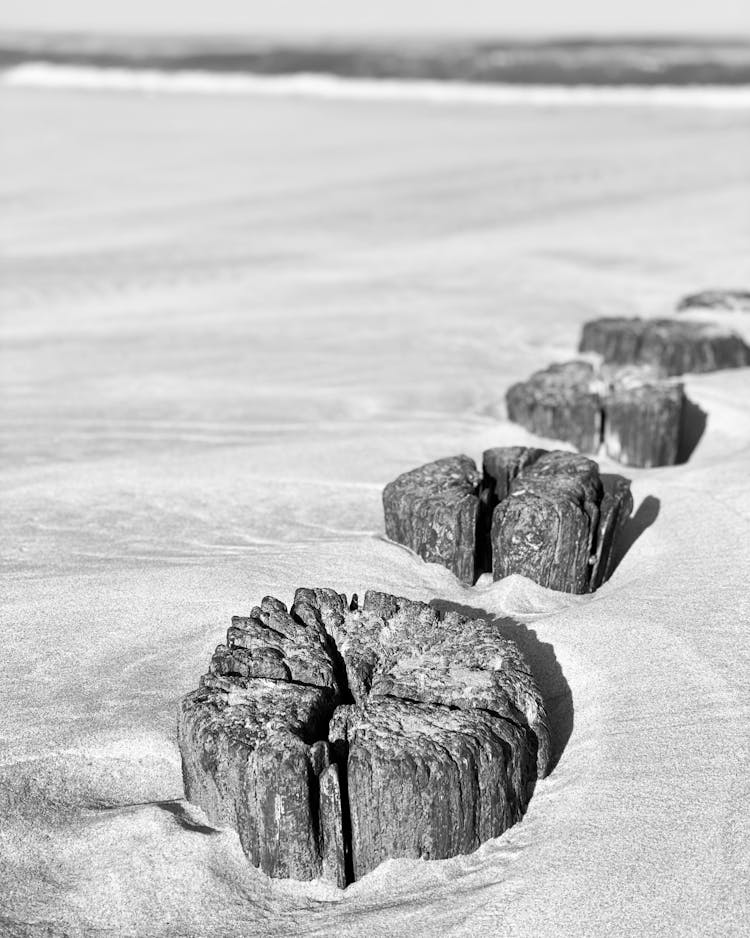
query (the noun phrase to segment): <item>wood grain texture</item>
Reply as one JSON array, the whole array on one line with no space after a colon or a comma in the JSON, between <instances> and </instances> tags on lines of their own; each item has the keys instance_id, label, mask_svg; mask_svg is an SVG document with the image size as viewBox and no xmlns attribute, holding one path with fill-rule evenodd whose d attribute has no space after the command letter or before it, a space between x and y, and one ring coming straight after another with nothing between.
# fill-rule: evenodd
<instances>
[{"instance_id":1,"label":"wood grain texture","mask_svg":"<svg viewBox=\"0 0 750 938\"><path fill-rule=\"evenodd\" d=\"M604 365L599 368L588 362L573 361L553 365L512 386L506 394L508 417L532 432L570 443L583 453L596 454L603 443L607 456L625 465L643 467L671 465L677 461L681 440L681 419L685 400L684 387L673 379L659 376L661 369L652 365Z\"/></svg>"},{"instance_id":2,"label":"wood grain texture","mask_svg":"<svg viewBox=\"0 0 750 938\"><path fill-rule=\"evenodd\" d=\"M479 508L478 489L481 477L473 460L465 455L438 460L403 474L386 486L383 494L386 534L390 539L409 547L427 561L440 563L448 567L462 582L473 583L476 577L475 562L475 533Z\"/></svg>"},{"instance_id":3,"label":"wood grain texture","mask_svg":"<svg viewBox=\"0 0 750 938\"><path fill-rule=\"evenodd\" d=\"M528 380L512 385L506 393L506 403L508 418L540 436L569 442L583 453L596 453L601 440L603 418L600 391L594 366L587 362L573 361L553 365L532 375Z\"/></svg>"},{"instance_id":4,"label":"wood grain texture","mask_svg":"<svg viewBox=\"0 0 750 938\"><path fill-rule=\"evenodd\" d=\"M367 592L362 607L329 589L300 589L290 611L270 597L246 619L234 620L226 645L219 645L199 688L181 699L178 733L187 798L201 806L214 824L235 827L249 860L270 875L306 879L322 877L341 886L366 874L388 857L443 858L473 851L485 840L499 835L523 816L536 780L548 772L551 744L544 702L521 652L489 620L471 620L455 612L442 613L425 604L377 592ZM291 678L290 662L310 654L316 663L299 682Z\"/></svg>"},{"instance_id":5,"label":"wood grain texture","mask_svg":"<svg viewBox=\"0 0 750 938\"><path fill-rule=\"evenodd\" d=\"M507 498L500 502L494 513L491 534L494 579L514 574L525 575L541 585L566 592L585 593L596 589L603 581L603 574L611 567L611 554L619 527L633 510L628 480L620 479L618 487L607 495L595 462L577 454L554 451L542 455L518 474L512 483Z\"/></svg>"},{"instance_id":6,"label":"wood grain texture","mask_svg":"<svg viewBox=\"0 0 750 938\"><path fill-rule=\"evenodd\" d=\"M586 323L583 328L578 351L599 353L606 363L623 365L634 364L653 366L666 376L705 372L729 368L750 366L750 349L739 335L715 324L672 319L603 318Z\"/></svg>"},{"instance_id":7,"label":"wood grain texture","mask_svg":"<svg viewBox=\"0 0 750 938\"><path fill-rule=\"evenodd\" d=\"M680 450L682 417L685 398L683 384L666 381L648 381L618 379L610 386L604 399L605 418L603 432L604 447L609 457L623 464L638 467L654 467L676 464Z\"/></svg>"},{"instance_id":8,"label":"wood grain texture","mask_svg":"<svg viewBox=\"0 0 750 938\"><path fill-rule=\"evenodd\" d=\"M618 532L633 508L627 480L617 477L620 481L610 494L618 504L611 507L595 461L572 453L521 447L498 447L484 452L483 472L471 495L477 505L472 543L474 559L472 568L476 576L491 571L495 580L514 573L525 575L541 585L568 592L583 593L591 591L604 581L599 571L611 571L611 555ZM431 497L430 486L437 473L426 465L410 474L411 503L427 504ZM401 526L393 520L393 514L404 507L385 493L386 530L400 535L409 525ZM452 542L448 541L443 558L437 550L429 558L453 569ZM605 505L615 512L616 522L600 530ZM472 480L478 476L472 461L469 468ZM462 466L468 457L458 457ZM441 499L442 489L438 488L437 499ZM451 462L442 459L437 466Z\"/></svg>"}]
</instances>

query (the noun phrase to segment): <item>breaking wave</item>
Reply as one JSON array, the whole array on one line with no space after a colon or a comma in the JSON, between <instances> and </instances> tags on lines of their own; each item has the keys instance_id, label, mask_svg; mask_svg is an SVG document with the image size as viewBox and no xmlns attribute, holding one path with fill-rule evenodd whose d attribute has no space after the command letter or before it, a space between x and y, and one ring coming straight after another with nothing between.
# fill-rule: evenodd
<instances>
[{"instance_id":1,"label":"breaking wave","mask_svg":"<svg viewBox=\"0 0 750 938\"><path fill-rule=\"evenodd\" d=\"M2 73L2 83L12 87L73 89L96 91L222 95L251 95L382 101L415 101L439 104L520 105L553 107L576 106L642 106L723 109L750 109L750 85L673 85L527 84L440 80L347 77L321 73L263 74L193 70L174 70L54 64L40 61L11 66Z\"/></svg>"}]
</instances>

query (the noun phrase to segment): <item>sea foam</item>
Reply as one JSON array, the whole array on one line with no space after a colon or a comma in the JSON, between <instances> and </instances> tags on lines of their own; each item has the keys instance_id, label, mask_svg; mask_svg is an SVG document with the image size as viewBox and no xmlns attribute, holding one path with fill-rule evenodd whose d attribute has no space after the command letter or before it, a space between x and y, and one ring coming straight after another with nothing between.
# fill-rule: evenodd
<instances>
[{"instance_id":1,"label":"sea foam","mask_svg":"<svg viewBox=\"0 0 750 938\"><path fill-rule=\"evenodd\" d=\"M304 73L269 75L191 70L168 71L159 69L61 65L42 62L29 62L7 69L2 75L2 84L14 87L75 89L81 90L180 94L253 95L351 100L425 102L436 104L513 105L550 107L583 106L637 106L724 109L750 109L750 85L723 86L719 85L579 85L480 83L457 81L352 78L333 75Z\"/></svg>"}]
</instances>

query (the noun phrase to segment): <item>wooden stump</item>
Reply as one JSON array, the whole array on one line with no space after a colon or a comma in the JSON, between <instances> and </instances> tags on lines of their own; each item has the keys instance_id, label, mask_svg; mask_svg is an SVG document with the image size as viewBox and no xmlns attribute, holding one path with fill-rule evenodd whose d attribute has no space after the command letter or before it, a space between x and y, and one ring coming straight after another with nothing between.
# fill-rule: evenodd
<instances>
[{"instance_id":1,"label":"wooden stump","mask_svg":"<svg viewBox=\"0 0 750 938\"><path fill-rule=\"evenodd\" d=\"M607 455L623 464L639 467L653 467L676 464L680 450L682 417L685 398L683 385L664 381L633 380L625 378L615 380L607 392L603 405L605 415L603 439Z\"/></svg>"},{"instance_id":2,"label":"wooden stump","mask_svg":"<svg viewBox=\"0 0 750 938\"><path fill-rule=\"evenodd\" d=\"M475 533L479 508L478 488L481 477L473 460L466 456L458 456L439 460L403 474L386 486L383 495L386 533L389 538L410 548L428 562L438 562L448 567L462 582L473 583L475 579Z\"/></svg>"},{"instance_id":3,"label":"wooden stump","mask_svg":"<svg viewBox=\"0 0 750 938\"><path fill-rule=\"evenodd\" d=\"M517 447L491 449L484 453L483 476L471 495L478 507L474 514L473 543L466 537L465 551L473 550L473 563L466 563L465 569L473 568L475 576L491 570L495 579L514 573L526 575L542 585L569 592L588 592L604 582L600 570L609 569L610 556L619 525L608 530L606 550L603 545L606 494L595 462L575 454ZM427 466L399 478L423 479L424 487L412 493L412 498L404 507L408 512L413 501L420 503L431 500L430 485L436 474ZM627 481L623 480L617 491L616 515L623 523L633 508ZM387 531L400 532L409 528L393 517L400 505L387 497L388 486L384 495ZM455 570L453 541L447 540L444 555L437 550L431 553L430 559ZM473 462L460 456L466 473L473 479L479 477ZM437 499L441 499L442 489L438 487Z\"/></svg>"},{"instance_id":4,"label":"wooden stump","mask_svg":"<svg viewBox=\"0 0 750 938\"><path fill-rule=\"evenodd\" d=\"M750 365L750 349L738 335L717 325L681 320L661 319L651 320L619 318L605 318L585 323L579 346L579 352L594 352L602 356L606 363L620 365L635 364L652 366L665 376L679 375L690 372L704 372Z\"/></svg>"},{"instance_id":5,"label":"wooden stump","mask_svg":"<svg viewBox=\"0 0 750 938\"><path fill-rule=\"evenodd\" d=\"M270 597L246 619L234 620L225 645L219 645L199 688L181 700L178 734L187 798L201 806L214 824L235 827L249 860L270 875L306 879L324 876L341 886L366 874L388 857L443 858L472 851L516 822L525 810L536 779L546 774L551 749L543 700L517 647L500 635L496 625L382 593L368 593L361 609L332 590L298 589L291 611Z\"/></svg>"},{"instance_id":6,"label":"wooden stump","mask_svg":"<svg viewBox=\"0 0 750 938\"><path fill-rule=\"evenodd\" d=\"M611 559L617 532L632 511L632 498L627 480L621 479L606 492L595 462L577 454L554 451L542 455L516 476L508 495L495 509L491 531L493 575L496 580L514 573L526 576L543 586L562 591L577 593L589 592L600 586L611 566ZM497 460L499 450L492 450L492 459Z\"/></svg>"},{"instance_id":7,"label":"wooden stump","mask_svg":"<svg viewBox=\"0 0 750 938\"><path fill-rule=\"evenodd\" d=\"M602 411L597 376L593 365L579 360L553 365L532 375L528 380L512 385L506 395L508 418L540 436L567 441L583 453L595 453L599 447L602 431Z\"/></svg>"},{"instance_id":8,"label":"wooden stump","mask_svg":"<svg viewBox=\"0 0 750 938\"><path fill-rule=\"evenodd\" d=\"M323 628L307 627L294 620L279 601L268 598L246 618L233 618L226 645L218 646L198 689L181 699L178 732L186 797L201 806L213 824L235 827L250 861L272 876L308 879L322 875L318 817L325 819L326 804L319 803L319 775L327 768L311 744L324 737L328 721L341 692L329 648L331 643Z\"/></svg>"},{"instance_id":9,"label":"wooden stump","mask_svg":"<svg viewBox=\"0 0 750 938\"><path fill-rule=\"evenodd\" d=\"M670 379L657 377L657 370L649 366L607 366L597 369L590 363L576 361L557 365L536 373L527 381L511 386L506 397L508 417L532 432L569 442L582 452L595 454L603 442L608 456L626 465L648 467L675 464L680 446L681 416L685 398L683 386Z\"/></svg>"},{"instance_id":10,"label":"wooden stump","mask_svg":"<svg viewBox=\"0 0 750 938\"><path fill-rule=\"evenodd\" d=\"M677 310L682 311L694 309L707 309L717 311L742 312L750 312L750 291L740 290L708 290L686 296L677 303Z\"/></svg>"}]
</instances>

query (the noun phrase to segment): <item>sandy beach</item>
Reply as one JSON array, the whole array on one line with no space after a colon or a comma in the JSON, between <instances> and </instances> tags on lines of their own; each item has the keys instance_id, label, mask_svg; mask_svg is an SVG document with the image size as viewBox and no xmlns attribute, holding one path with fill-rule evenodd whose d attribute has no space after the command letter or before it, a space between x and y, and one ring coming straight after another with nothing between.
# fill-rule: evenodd
<instances>
[{"instance_id":1,"label":"sandy beach","mask_svg":"<svg viewBox=\"0 0 750 938\"><path fill-rule=\"evenodd\" d=\"M629 472L637 510L624 555L611 580L590 597L555 593L516 577L470 588L383 538L382 485L404 470L442 456L537 440L504 419L505 388L550 362L571 357L583 321L601 315L668 315L685 292L750 284L750 144L746 112L688 108L472 106L22 89L0 88L4 130L1 147L0 472L3 578L0 734L0 934L12 936L510 936L734 936L747 923L750 840L747 727L750 714L750 376L747 369L686 377L687 395L708 414L705 431L686 465ZM524 821L471 856L436 862L390 861L343 892L321 884L270 880L248 865L235 833L208 828L200 812L183 801L176 728L176 700L195 685L232 615L245 613L267 593L289 602L296 586L327 585L348 593L374 588L424 600L438 599L496 617L527 653L550 710L560 762L537 788ZM750 341L750 315L725 316Z\"/></svg>"}]
</instances>

